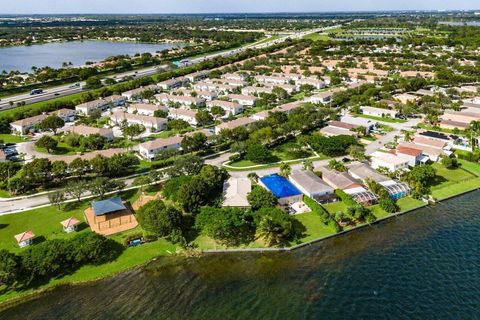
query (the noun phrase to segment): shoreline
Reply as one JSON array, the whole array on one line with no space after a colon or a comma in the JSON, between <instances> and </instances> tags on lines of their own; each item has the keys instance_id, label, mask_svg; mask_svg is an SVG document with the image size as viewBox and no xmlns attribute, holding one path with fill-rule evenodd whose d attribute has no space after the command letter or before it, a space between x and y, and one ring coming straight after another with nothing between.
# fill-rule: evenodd
<instances>
[{"instance_id":1,"label":"shoreline","mask_svg":"<svg viewBox=\"0 0 480 320\"><path fill-rule=\"evenodd\" d=\"M295 245L290 247L266 248L243 248L221 249L209 249L197 251L199 255L206 254L224 254L248 252L266 253L271 252L290 252L339 236L354 232L369 226L375 225L393 218L404 215L431 205L426 203L425 204L396 213L380 218L371 224L365 223L343 231ZM21 294L1 302L0 303L0 311L1 311L22 303L34 300L42 295L60 287L79 286L93 284L102 280L117 276L121 274L142 268L162 257L167 255L159 255L147 261L132 267L104 276L94 279L82 281L75 281L55 284L44 288L37 289L25 294ZM480 190L480 186L449 196L435 202L439 203L446 201ZM184 255L188 257L188 250L181 253L176 253L176 255Z\"/></svg>"}]
</instances>

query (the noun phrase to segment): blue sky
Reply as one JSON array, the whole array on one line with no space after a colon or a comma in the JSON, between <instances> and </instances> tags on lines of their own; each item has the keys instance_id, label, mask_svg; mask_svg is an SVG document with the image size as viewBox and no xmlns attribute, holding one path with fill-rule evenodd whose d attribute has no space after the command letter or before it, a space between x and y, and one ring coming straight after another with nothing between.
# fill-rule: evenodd
<instances>
[{"instance_id":1,"label":"blue sky","mask_svg":"<svg viewBox=\"0 0 480 320\"><path fill-rule=\"evenodd\" d=\"M398 1L386 0L264 0L0 0L0 14L15 13L125 13L198 13L221 12L301 12L350 11L404 10L443 10L456 9L461 10L480 9L480 0L402 0Z\"/></svg>"}]
</instances>

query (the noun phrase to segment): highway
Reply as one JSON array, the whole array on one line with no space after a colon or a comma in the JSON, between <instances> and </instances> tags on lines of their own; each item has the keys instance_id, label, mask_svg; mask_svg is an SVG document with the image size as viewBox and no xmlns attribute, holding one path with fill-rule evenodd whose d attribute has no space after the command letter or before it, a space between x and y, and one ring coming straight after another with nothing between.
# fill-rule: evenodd
<instances>
[{"instance_id":1,"label":"highway","mask_svg":"<svg viewBox=\"0 0 480 320\"><path fill-rule=\"evenodd\" d=\"M18 102L25 102L25 104L31 104L52 99L71 95L79 93L83 91L83 86L85 86L85 82L80 82L77 84L68 84L56 87L46 89L42 94L30 95L30 93L26 93L3 98L0 101L0 111L9 109L16 108ZM192 65L200 63L206 60L221 56L229 56L251 49L262 49L285 41L288 39L299 39L311 33L326 31L330 29L338 28L339 26L333 26L324 28L320 28L283 35L275 40L267 41L257 44L253 44L238 48L206 55L207 56L191 59L188 63L188 65ZM112 78L118 81L128 77L138 78L152 75L163 71L168 68L168 65L161 65L133 71L112 75L104 78Z\"/></svg>"}]
</instances>

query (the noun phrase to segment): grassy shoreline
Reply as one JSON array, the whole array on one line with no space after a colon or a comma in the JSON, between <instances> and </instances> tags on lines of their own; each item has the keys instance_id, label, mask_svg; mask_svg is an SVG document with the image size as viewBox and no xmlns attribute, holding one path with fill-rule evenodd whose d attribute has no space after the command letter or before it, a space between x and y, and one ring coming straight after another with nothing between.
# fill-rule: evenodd
<instances>
[{"instance_id":1,"label":"grassy shoreline","mask_svg":"<svg viewBox=\"0 0 480 320\"><path fill-rule=\"evenodd\" d=\"M192 254L188 251L178 251L179 247L168 242L164 239L160 239L137 247L127 248L119 258L112 262L97 266L87 265L82 267L74 272L59 279L53 279L40 286L20 291L11 291L0 296L0 310L33 299L39 295L60 286L87 284L117 275L146 265L157 258L173 254L184 255ZM305 230L301 238L291 242L287 246L270 248L264 245L262 241L258 240L240 247L227 247L217 243L213 240L203 236L198 237L192 242L197 246L195 253L227 253L247 251L288 251L295 250L308 245L358 230L371 224L366 223L354 226L337 233L322 223L315 213L311 212L294 216L297 220L305 226ZM431 190L437 201L444 201L480 189L480 165L460 160L462 167L450 171L446 170L438 170L440 177L448 178L459 177L462 170L463 177L453 181L447 179L443 180ZM429 204L408 197L399 200L400 212L393 214L387 214L377 206L371 206L372 210L377 217L376 224L419 209ZM12 238L4 233L0 247L17 252L21 249L16 248ZM63 215L71 215L72 211L61 213L52 208L45 208L36 214L54 216L60 220ZM342 210L344 205L340 202L324 205L324 208L332 214ZM18 216L11 215L9 216L0 216L0 222L9 222L3 221L7 217L12 220L18 220ZM125 198L133 202L139 194L131 194ZM64 237L62 233L52 232L48 237ZM32 221L32 212L23 212L28 221ZM120 242L125 235L120 234L111 238ZM77 214L81 215L84 204L77 209ZM21 221L20 226L25 229L25 224Z\"/></svg>"}]
</instances>

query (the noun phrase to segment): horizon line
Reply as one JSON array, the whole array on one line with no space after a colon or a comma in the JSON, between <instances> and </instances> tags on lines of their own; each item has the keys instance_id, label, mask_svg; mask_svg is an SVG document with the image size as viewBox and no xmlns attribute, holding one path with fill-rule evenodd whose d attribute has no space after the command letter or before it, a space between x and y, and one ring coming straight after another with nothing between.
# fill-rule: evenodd
<instances>
[{"instance_id":1,"label":"horizon line","mask_svg":"<svg viewBox=\"0 0 480 320\"><path fill-rule=\"evenodd\" d=\"M323 11L265 11L223 12L162 12L150 13L144 12L134 13L116 12L94 13L80 12L74 13L70 12L46 13L0 13L0 16L21 15L33 16L36 15L91 15L156 15L215 15L238 14L303 14L348 13L384 13L421 12L473 12L480 11L480 7L476 9L408 9L386 10L345 10Z\"/></svg>"}]
</instances>

